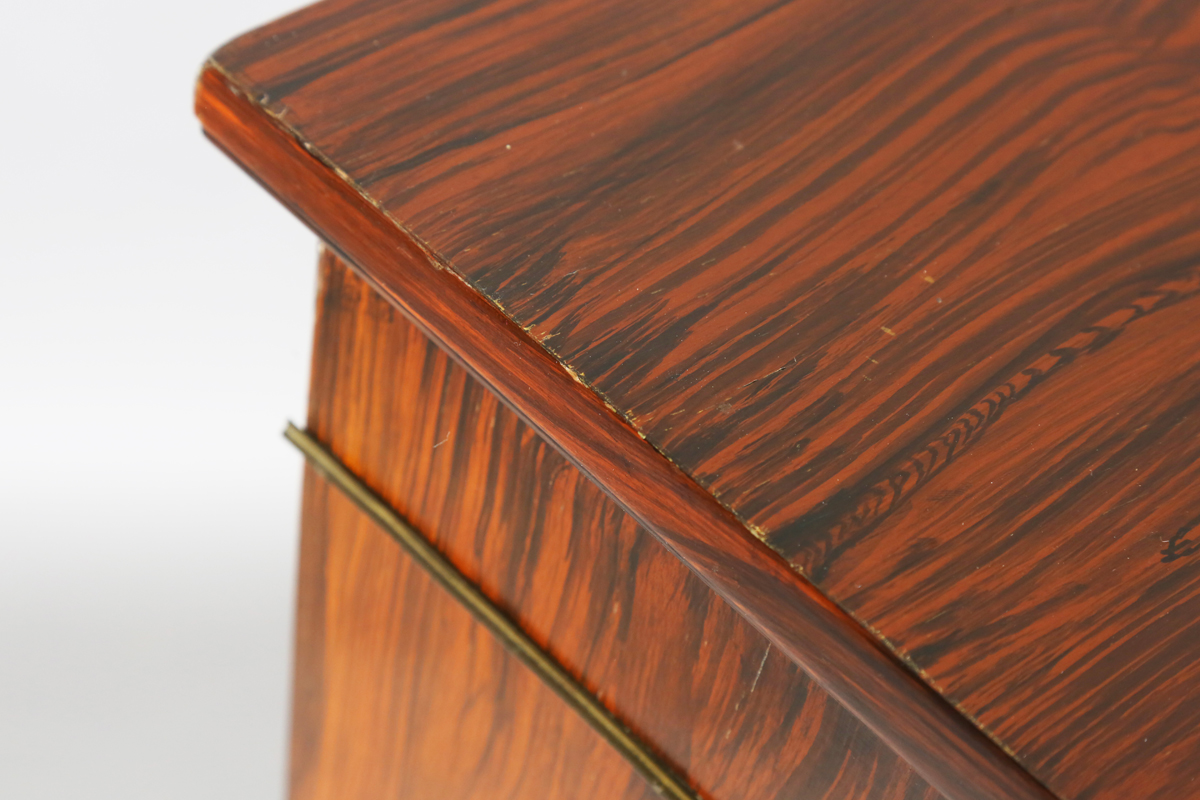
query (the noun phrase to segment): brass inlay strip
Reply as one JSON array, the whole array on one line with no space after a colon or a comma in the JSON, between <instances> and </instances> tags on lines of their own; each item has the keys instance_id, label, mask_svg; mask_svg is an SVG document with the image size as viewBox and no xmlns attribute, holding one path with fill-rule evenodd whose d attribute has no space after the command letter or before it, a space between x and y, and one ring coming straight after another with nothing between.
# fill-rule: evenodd
<instances>
[{"instance_id":1,"label":"brass inlay strip","mask_svg":"<svg viewBox=\"0 0 1200 800\"><path fill-rule=\"evenodd\" d=\"M289 423L284 436L302 452L311 465L386 531L436 580L480 622L573 708L633 766L658 794L676 800L697 800L697 796L639 740L631 733L592 695L588 692L551 656L544 651L512 620L490 600L423 536L307 432Z\"/></svg>"}]
</instances>

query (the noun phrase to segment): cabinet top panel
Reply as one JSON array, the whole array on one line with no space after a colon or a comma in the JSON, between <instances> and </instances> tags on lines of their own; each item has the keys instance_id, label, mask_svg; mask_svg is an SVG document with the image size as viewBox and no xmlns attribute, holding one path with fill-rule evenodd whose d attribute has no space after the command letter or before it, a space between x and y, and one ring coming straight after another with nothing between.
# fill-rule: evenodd
<instances>
[{"instance_id":1,"label":"cabinet top panel","mask_svg":"<svg viewBox=\"0 0 1200 800\"><path fill-rule=\"evenodd\" d=\"M1064 798L1200 797L1200 2L984 2L855 0L613 0L599 1L327 0L242 37L214 54L212 68L424 249L432 266L458 276L662 454L1056 794Z\"/></svg>"}]
</instances>

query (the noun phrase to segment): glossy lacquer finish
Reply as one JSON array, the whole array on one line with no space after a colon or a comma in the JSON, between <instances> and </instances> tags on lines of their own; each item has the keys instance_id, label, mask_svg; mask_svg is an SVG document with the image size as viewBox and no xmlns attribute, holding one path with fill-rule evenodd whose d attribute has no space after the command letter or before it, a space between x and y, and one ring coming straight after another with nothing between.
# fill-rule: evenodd
<instances>
[{"instance_id":1,"label":"glossy lacquer finish","mask_svg":"<svg viewBox=\"0 0 1200 800\"><path fill-rule=\"evenodd\" d=\"M327 254L322 263L309 427L574 674L708 797L825 800L933 800L938 797L902 760L811 681L555 451L349 270ZM396 544L311 473L307 479L292 800L457 797L642 797L641 780L595 749L591 733L511 657L430 581L418 574Z\"/></svg>"},{"instance_id":2,"label":"glossy lacquer finish","mask_svg":"<svg viewBox=\"0 0 1200 800\"><path fill-rule=\"evenodd\" d=\"M1195 2L756 2L461 3L324 2L220 50L200 96L207 130L613 494L751 620L950 796L1035 796L1038 791L853 636L802 582L789 583L768 559L736 538L722 505L1056 792L1068 798L1178 797L1200 793L1200 583L1198 441L1200 378L1200 16ZM627 435L599 417L599 396L630 426ZM580 380L572 390L553 373L554 361ZM570 415L596 421L587 442ZM708 495L671 476L672 464Z\"/></svg>"}]
</instances>

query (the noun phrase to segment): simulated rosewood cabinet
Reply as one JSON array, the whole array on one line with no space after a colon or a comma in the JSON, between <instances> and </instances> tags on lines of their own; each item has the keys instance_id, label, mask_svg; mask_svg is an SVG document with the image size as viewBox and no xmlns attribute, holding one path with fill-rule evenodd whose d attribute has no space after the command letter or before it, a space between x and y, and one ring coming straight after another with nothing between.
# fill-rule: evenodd
<instances>
[{"instance_id":1,"label":"simulated rosewood cabinet","mask_svg":"<svg viewBox=\"0 0 1200 800\"><path fill-rule=\"evenodd\" d=\"M325 0L227 44L203 68L195 102L205 133L323 239L309 421L289 435L306 456L291 772L292 800L451 798L792 798L807 800L1111 800L1200 798L1200 2L886 2L882 0L509 2Z\"/></svg>"}]
</instances>

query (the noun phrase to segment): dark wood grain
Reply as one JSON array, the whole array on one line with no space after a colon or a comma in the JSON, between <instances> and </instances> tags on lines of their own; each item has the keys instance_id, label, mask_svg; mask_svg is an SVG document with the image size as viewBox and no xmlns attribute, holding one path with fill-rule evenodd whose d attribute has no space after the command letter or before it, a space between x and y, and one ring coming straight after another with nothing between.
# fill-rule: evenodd
<instances>
[{"instance_id":1,"label":"dark wood grain","mask_svg":"<svg viewBox=\"0 0 1200 800\"><path fill-rule=\"evenodd\" d=\"M641 438L604 403L486 301L436 260L392 220L277 122L263 115L214 68L201 75L196 108L211 138L299 216L357 266L378 291L456 357L690 567L770 641L913 766L916 772L950 800L1013 798L1046 800L1048 792L930 687L896 660L876 639L753 536L729 512Z\"/></svg>"},{"instance_id":2,"label":"dark wood grain","mask_svg":"<svg viewBox=\"0 0 1200 800\"><path fill-rule=\"evenodd\" d=\"M302 532L300 597L290 785L290 800L428 800L575 800L650 800L658 796L600 736L479 624L350 501L311 470L306 470Z\"/></svg>"},{"instance_id":3,"label":"dark wood grain","mask_svg":"<svg viewBox=\"0 0 1200 800\"><path fill-rule=\"evenodd\" d=\"M899 757L791 663L579 472L360 279L328 254L322 260L309 425L354 472L366 480L543 646L710 798L913 799L938 797ZM378 656L364 655L361 643L348 652L335 633L324 633L326 659L382 672L368 687L337 677L301 660L301 684L330 682L353 703L398 714L395 731L421 730L425 748L453 750L460 728L468 738L489 725L442 714L415 714L405 697L426 698L432 691L416 682L390 685L384 680L389 649L421 651L423 638L447 626L426 613L402 588L391 590L378 562L395 563L354 532L354 555L312 556L337 583L317 610L302 614L302 626L315 627L322 614L333 614ZM391 761L391 772L405 771L392 750L404 743L361 720L308 714L297 722L297 741L322 740L356 752L355 761ZM332 782L334 754L297 750L298 767L314 783ZM416 658L416 675L436 668ZM324 488L309 491L326 503ZM314 568L306 581L317 586Z\"/></svg>"},{"instance_id":4,"label":"dark wood grain","mask_svg":"<svg viewBox=\"0 0 1200 800\"><path fill-rule=\"evenodd\" d=\"M1195 425L1200 346L1200 6L1194 2L779 2L324 2L226 46L214 66L253 101L238 114L268 114L364 202L356 231L348 200L298 198L298 165L268 173L264 160L300 160L247 139L236 155L711 582L807 668L951 795L956 781L986 795L1005 762L958 730L925 699L899 713L902 681L855 640L816 644L788 620L822 601L740 540L708 503L663 467L627 457L641 444L616 426L599 456L560 411L534 408L564 398L593 410L584 395L522 370L524 354L488 365L443 321L415 308L416 283L387 264L385 223L395 223L390 244L451 273L511 322L580 381L651 445L851 614L1062 797L1178 796L1200 773L1200 638L1194 626L1200 589ZM958 747L947 773L933 777L932 751ZM356 241L371 214L382 217L374 246ZM857 665L848 686L821 659ZM642 480L670 499L657 506L638 496ZM887 675L888 692L871 689L864 675ZM919 716L915 735L896 719Z\"/></svg>"}]
</instances>

